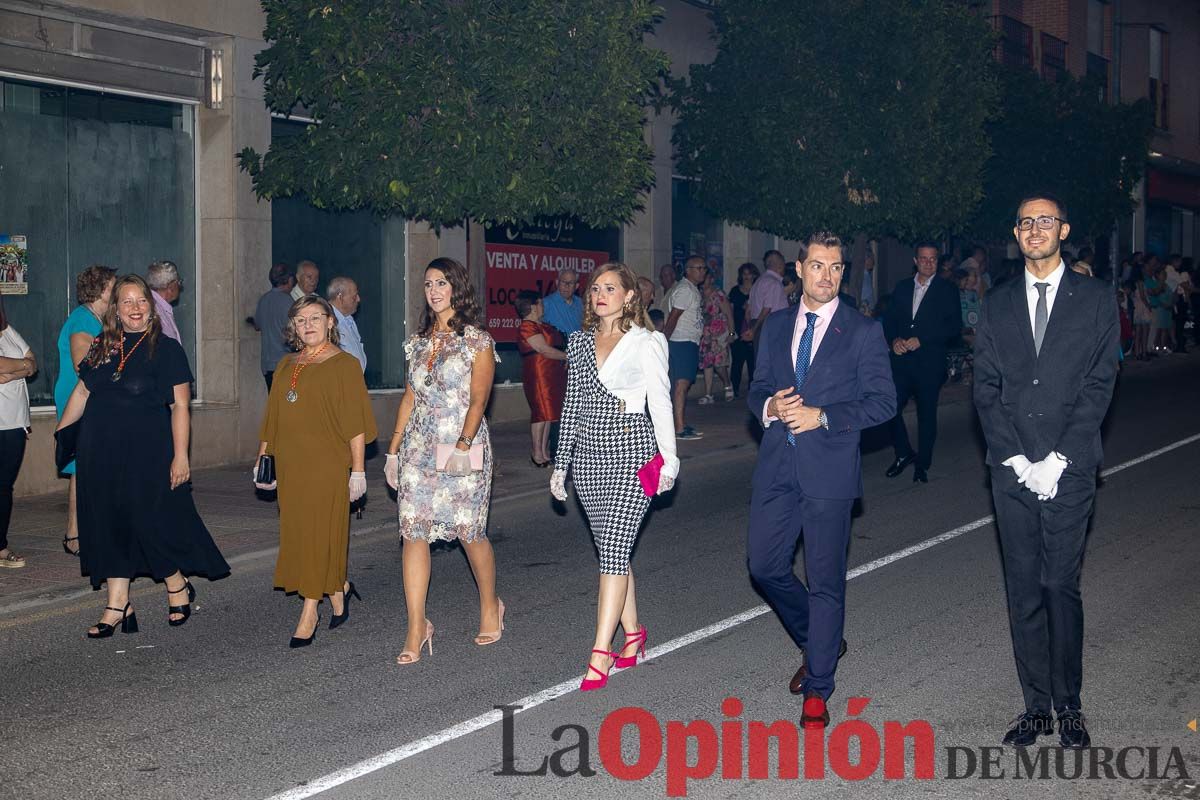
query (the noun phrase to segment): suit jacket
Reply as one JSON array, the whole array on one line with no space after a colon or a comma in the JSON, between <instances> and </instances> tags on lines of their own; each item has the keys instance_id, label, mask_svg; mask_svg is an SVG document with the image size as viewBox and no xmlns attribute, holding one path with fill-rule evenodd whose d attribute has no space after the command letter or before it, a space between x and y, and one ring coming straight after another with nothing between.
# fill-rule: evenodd
<instances>
[{"instance_id":1,"label":"suit jacket","mask_svg":"<svg viewBox=\"0 0 1200 800\"><path fill-rule=\"evenodd\" d=\"M914 319L912 312L912 304L915 287L915 276L900 281L895 288L883 319L884 331L889 346L897 338L917 337L921 346L915 351L899 356L891 354L892 363L897 368L917 369L922 377L941 381L945 375L947 350L962 334L961 304L958 289L953 283L934 275Z\"/></svg>"},{"instance_id":2,"label":"suit jacket","mask_svg":"<svg viewBox=\"0 0 1200 800\"><path fill-rule=\"evenodd\" d=\"M862 315L850 305L842 301L833 316L799 393L806 405L819 407L827 414L830 430L820 428L797 435L795 448L788 446L786 424L774 422L764 432L753 480L755 488L765 485L771 473L784 469L795 469L799 484L807 496L824 499L852 499L862 495L860 431L889 420L895 415L896 393L880 324ZM756 364L748 398L749 408L760 421L766 401L778 390L794 385L795 365L791 346L797 315L804 308L802 304L772 313L763 324L756 353Z\"/></svg>"},{"instance_id":3,"label":"suit jacket","mask_svg":"<svg viewBox=\"0 0 1200 800\"><path fill-rule=\"evenodd\" d=\"M1008 281L988 293L976 332L974 363L974 399L988 447L987 463L995 466L1020 453L1036 463L1055 450L1083 469L1094 469L1102 460L1100 428L1111 400L1117 374L1119 321L1116 302L1109 284L1066 270L1057 290L1040 354L1035 352L1024 278Z\"/></svg>"}]
</instances>

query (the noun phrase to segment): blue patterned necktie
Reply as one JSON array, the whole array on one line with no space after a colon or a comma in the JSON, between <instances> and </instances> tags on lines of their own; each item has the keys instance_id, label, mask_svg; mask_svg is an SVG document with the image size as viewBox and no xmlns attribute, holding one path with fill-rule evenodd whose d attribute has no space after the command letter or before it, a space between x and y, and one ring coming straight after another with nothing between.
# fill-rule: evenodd
<instances>
[{"instance_id":1,"label":"blue patterned necktie","mask_svg":"<svg viewBox=\"0 0 1200 800\"><path fill-rule=\"evenodd\" d=\"M795 387L798 393L800 391L806 378L810 363L815 326L818 315L812 312L806 312L807 325L801 337L797 350L795 364ZM795 446L795 435L789 430L787 435L788 445Z\"/></svg>"}]
</instances>

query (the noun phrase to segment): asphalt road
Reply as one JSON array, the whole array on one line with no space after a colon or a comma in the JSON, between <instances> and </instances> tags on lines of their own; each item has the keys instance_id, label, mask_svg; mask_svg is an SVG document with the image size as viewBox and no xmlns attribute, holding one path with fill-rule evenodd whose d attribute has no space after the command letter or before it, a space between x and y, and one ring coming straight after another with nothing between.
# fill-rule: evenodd
<instances>
[{"instance_id":1,"label":"asphalt road","mask_svg":"<svg viewBox=\"0 0 1200 800\"><path fill-rule=\"evenodd\" d=\"M999 797L1200 797L1200 734L1186 728L1200 713L1200 599L1197 593L1200 436L1200 358L1189 356L1126 371L1106 430L1107 476L1100 491L1083 575L1086 619L1084 705L1096 747L1144 749L1130 757L1131 772L1146 768L1148 748L1159 747L1159 775L1176 747L1181 766L1162 778L1015 779L1012 750L996 756L1002 779L948 779L947 748L964 747L982 761L1021 706L1008 635L1001 568L979 438L969 405L946 406L930 485L883 478L891 451L878 449L865 457L866 495L853 529L846 637L850 643L831 706L834 726L847 719L849 697L871 698L859 717L880 733L886 721L927 721L934 732L933 779L914 779L911 744L904 780L885 780L882 766L864 781L845 781L827 762L824 777L795 779L779 778L773 750L768 778L737 777L718 762L712 776L681 782L684 769L716 751L686 745L673 721L707 720L716 731L747 730L752 721L799 720L799 703L785 689L797 662L794 648L747 579L743 544L754 442L691 459L674 498L655 507L634 559L642 617L650 632L651 660L614 676L606 690L584 695L570 689L581 678L593 627L597 561L575 503L564 511L542 496L516 497L493 507L491 529L508 616L503 641L476 648L477 602L466 561L457 547L436 553L428 613L437 628L433 655L412 666L395 665L406 625L396 535L382 530L352 540L351 573L365 599L339 631L320 629L313 647L292 652L286 646L300 603L271 590L272 556L243 561L228 580L198 584L198 608L186 627L168 628L160 589L134 590L141 633L90 642L82 635L102 604L100 594L0 615L0 798L266 798L278 795L330 798L662 797L685 786L690 797ZM663 757L639 780L614 778L618 750L629 765L641 763L632 727L601 756L602 722L623 706L645 709L665 736ZM504 736L493 707L519 702L527 708L512 718L512 770L534 771L545 757L586 740L587 765L596 774L503 776ZM579 748L559 756L566 772L579 768ZM724 714L722 700L740 699L741 713ZM953 531L925 549L905 549Z\"/></svg>"}]
</instances>

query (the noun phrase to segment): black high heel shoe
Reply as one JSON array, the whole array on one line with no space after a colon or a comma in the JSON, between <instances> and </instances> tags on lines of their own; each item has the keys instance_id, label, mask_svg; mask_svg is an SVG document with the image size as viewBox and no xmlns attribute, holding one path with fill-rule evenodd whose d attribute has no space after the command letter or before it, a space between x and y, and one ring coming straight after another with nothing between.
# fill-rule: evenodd
<instances>
[{"instance_id":1,"label":"black high heel shoe","mask_svg":"<svg viewBox=\"0 0 1200 800\"><path fill-rule=\"evenodd\" d=\"M95 626L97 632L87 631L87 637L91 639L98 639L111 637L119 625L122 632L127 634L139 632L135 613L130 612L130 603L127 602L123 608L108 607L104 610L112 610L120 612L122 616L119 623L110 624L99 621Z\"/></svg>"},{"instance_id":2,"label":"black high heel shoe","mask_svg":"<svg viewBox=\"0 0 1200 800\"><path fill-rule=\"evenodd\" d=\"M314 626L313 632L308 638L302 638L294 636L290 638L289 644L289 648L294 649L308 646L312 644L315 639L316 631L320 623L320 616L318 612L317 622Z\"/></svg>"},{"instance_id":3,"label":"black high heel shoe","mask_svg":"<svg viewBox=\"0 0 1200 800\"><path fill-rule=\"evenodd\" d=\"M186 590L188 597L188 603L179 606L173 605L168 605L168 624L173 627L181 626L187 622L192 612L191 605L195 600L196 593L189 580L185 578L185 587L172 591L168 589L168 602L170 595L180 593ZM183 616L179 619L172 619L171 614L180 614Z\"/></svg>"},{"instance_id":4,"label":"black high heel shoe","mask_svg":"<svg viewBox=\"0 0 1200 800\"><path fill-rule=\"evenodd\" d=\"M79 553L78 549L74 550L70 550L69 542L78 542L79 538L78 536L74 537L70 537L64 536L62 540L62 547L67 554L79 557Z\"/></svg>"},{"instance_id":5,"label":"black high heel shoe","mask_svg":"<svg viewBox=\"0 0 1200 800\"><path fill-rule=\"evenodd\" d=\"M362 598L357 591L352 581L350 581L348 589L344 591L344 597L343 599L344 605L342 614L333 614L330 620L329 629L334 629L338 627L348 620L349 614L350 597L352 596L362 602Z\"/></svg>"}]
</instances>

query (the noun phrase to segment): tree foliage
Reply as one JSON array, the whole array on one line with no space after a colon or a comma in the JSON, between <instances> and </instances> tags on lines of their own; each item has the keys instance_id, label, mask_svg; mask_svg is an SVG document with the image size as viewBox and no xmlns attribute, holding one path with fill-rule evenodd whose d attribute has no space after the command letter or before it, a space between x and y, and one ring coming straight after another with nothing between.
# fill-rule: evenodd
<instances>
[{"instance_id":1,"label":"tree foliage","mask_svg":"<svg viewBox=\"0 0 1200 800\"><path fill-rule=\"evenodd\" d=\"M1074 240L1108 234L1119 217L1131 213L1135 203L1131 194L1143 172L1153 130L1153 112L1146 99L1133 104L1110 105L1101 98L1098 84L1065 76L1057 82L1042 80L1030 69L1005 68L1000 75L1002 94L1001 113L987 127L994 153L985 170L985 197L970 228L975 235L998 242L1010 239L1016 204L1032 191L1051 191L1068 205Z\"/></svg>"},{"instance_id":2,"label":"tree foliage","mask_svg":"<svg viewBox=\"0 0 1200 800\"><path fill-rule=\"evenodd\" d=\"M676 85L674 99L681 120L675 132L680 171L699 180L700 201L714 214L748 226L795 238L815 228L893 235L908 239L956 230L970 215L981 196L983 166L990 152L983 125L994 107L996 90L991 50L994 38L986 21L954 0L722 0L715 13L719 52L713 63L692 67L687 85Z\"/></svg>"},{"instance_id":3,"label":"tree foliage","mask_svg":"<svg viewBox=\"0 0 1200 800\"><path fill-rule=\"evenodd\" d=\"M574 215L591 225L604 226L628 219L639 205L639 194L652 185L651 150L643 134L646 109L666 71L666 58L642 41L656 20L656 9L643 0L614 3L609 0L459 0L443 2L420 0L264 0L268 46L256 59L256 74L265 75L266 102L274 112L289 113L299 105L318 121L298 136L275 140L264 156L247 147L238 157L262 199L302 193L316 206L337 209L363 208L452 226L466 217L493 222L523 222L541 216Z\"/></svg>"}]
</instances>

